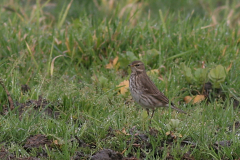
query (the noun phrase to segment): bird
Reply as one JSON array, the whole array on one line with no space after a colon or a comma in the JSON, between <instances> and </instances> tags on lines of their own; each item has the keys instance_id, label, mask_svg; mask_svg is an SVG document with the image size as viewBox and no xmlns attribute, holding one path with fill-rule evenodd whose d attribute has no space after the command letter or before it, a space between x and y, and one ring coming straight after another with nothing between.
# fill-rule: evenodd
<instances>
[{"instance_id":1,"label":"bird","mask_svg":"<svg viewBox=\"0 0 240 160\"><path fill-rule=\"evenodd\" d=\"M147 110L148 116L149 114L149 109L152 109L152 114L150 120L151 120L154 114L155 109L159 107L168 107L170 106L171 108L176 110L179 112L187 114L186 113L186 112L178 108L172 103L169 105L169 99L160 91L149 77L146 72L145 67L143 62L139 61L133 61L132 63L127 66L131 66L131 73L129 81L129 87L133 100L139 104L141 106Z\"/></svg>"}]
</instances>

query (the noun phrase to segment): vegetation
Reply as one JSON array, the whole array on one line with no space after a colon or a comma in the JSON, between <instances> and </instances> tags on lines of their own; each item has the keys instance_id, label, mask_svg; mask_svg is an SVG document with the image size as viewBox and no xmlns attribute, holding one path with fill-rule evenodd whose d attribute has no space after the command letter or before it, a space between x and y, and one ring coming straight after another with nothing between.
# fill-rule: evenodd
<instances>
[{"instance_id":1,"label":"vegetation","mask_svg":"<svg viewBox=\"0 0 240 160\"><path fill-rule=\"evenodd\" d=\"M8 158L25 159L30 158L53 159L93 159L100 155L105 148L120 158L132 159L238 159L240 155L239 126L240 59L239 52L239 15L240 3L236 0L229 1L219 0L212 1L192 0L175 1L171 0L124 0L120 1L108 0L97 0L89 1L73 0L69 1L61 0L28 0L24 1L2 0L0 11L1 34L0 45L0 75L2 87L0 87L0 139L1 145L0 159ZM130 75L130 70L127 65L134 60L140 60L144 62L151 78L160 90L179 108L187 112L187 116L167 108L159 108L155 113L151 124L147 112L133 102L127 88L127 81ZM204 98L193 103L190 99L200 95ZM6 89L11 94L9 99ZM11 106L11 97L14 107ZM210 89L206 84L211 84ZM190 100L186 101L187 95Z\"/></svg>"}]
</instances>

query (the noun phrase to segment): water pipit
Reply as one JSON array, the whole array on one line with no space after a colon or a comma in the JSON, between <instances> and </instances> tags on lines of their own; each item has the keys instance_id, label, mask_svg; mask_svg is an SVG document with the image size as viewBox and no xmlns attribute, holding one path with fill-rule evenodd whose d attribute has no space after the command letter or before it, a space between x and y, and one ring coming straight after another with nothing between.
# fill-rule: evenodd
<instances>
[{"instance_id":1,"label":"water pipit","mask_svg":"<svg viewBox=\"0 0 240 160\"><path fill-rule=\"evenodd\" d=\"M136 102L140 105L147 110L148 116L149 114L149 109L152 109L152 113L151 118L152 119L155 109L159 107L169 107L169 100L163 93L159 91L155 84L154 84L146 73L145 67L143 63L140 61L135 61L128 65L131 67L131 74L129 84L130 91L133 98L135 102ZM178 112L185 113L187 113L178 108L172 103L171 103L170 107L173 109L177 110Z\"/></svg>"}]
</instances>

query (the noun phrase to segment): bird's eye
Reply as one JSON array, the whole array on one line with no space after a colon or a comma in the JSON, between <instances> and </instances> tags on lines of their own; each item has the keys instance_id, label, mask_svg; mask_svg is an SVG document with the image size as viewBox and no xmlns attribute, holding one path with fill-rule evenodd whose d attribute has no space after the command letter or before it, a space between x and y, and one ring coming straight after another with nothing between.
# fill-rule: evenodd
<instances>
[{"instance_id":1,"label":"bird's eye","mask_svg":"<svg viewBox=\"0 0 240 160\"><path fill-rule=\"evenodd\" d=\"M134 65L138 67L140 65L138 64Z\"/></svg>"}]
</instances>

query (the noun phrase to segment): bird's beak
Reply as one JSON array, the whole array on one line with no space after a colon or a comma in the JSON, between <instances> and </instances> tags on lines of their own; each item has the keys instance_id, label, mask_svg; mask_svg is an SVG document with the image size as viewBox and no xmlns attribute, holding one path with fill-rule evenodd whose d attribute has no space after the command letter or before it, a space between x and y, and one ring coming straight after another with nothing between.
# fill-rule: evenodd
<instances>
[{"instance_id":1,"label":"bird's beak","mask_svg":"<svg viewBox=\"0 0 240 160\"><path fill-rule=\"evenodd\" d=\"M132 67L132 64L127 65L131 67Z\"/></svg>"}]
</instances>

